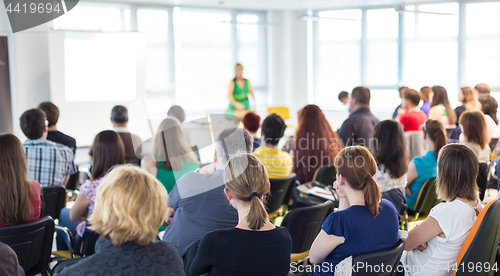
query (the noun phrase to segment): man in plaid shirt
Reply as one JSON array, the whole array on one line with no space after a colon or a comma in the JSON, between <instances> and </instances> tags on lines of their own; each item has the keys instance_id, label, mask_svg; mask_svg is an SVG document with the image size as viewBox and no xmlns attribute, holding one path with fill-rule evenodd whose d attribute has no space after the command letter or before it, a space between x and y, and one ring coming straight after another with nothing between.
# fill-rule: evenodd
<instances>
[{"instance_id":1,"label":"man in plaid shirt","mask_svg":"<svg viewBox=\"0 0 500 276\"><path fill-rule=\"evenodd\" d=\"M30 109L23 113L20 119L21 128L23 132L28 139L23 143L26 155L28 169L32 178L40 183L40 186L45 187L55 185L66 185L69 175L76 173L76 169L74 163L74 155L72 150L68 147L61 144L46 140L48 130L46 116L42 110L38 109Z\"/></svg>"}]
</instances>

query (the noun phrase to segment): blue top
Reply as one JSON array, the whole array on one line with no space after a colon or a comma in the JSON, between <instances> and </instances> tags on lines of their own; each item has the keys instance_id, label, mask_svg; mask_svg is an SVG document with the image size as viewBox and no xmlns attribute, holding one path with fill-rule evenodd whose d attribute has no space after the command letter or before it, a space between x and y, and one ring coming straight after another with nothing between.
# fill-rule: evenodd
<instances>
[{"instance_id":1,"label":"blue top","mask_svg":"<svg viewBox=\"0 0 500 276\"><path fill-rule=\"evenodd\" d=\"M420 191L423 185L428 179L433 178L437 176L437 159L434 151L428 151L424 156L420 157L414 157L412 161L415 165L418 176L410 185L411 196L405 195L407 203L409 209L414 210L415 205Z\"/></svg>"},{"instance_id":2,"label":"blue top","mask_svg":"<svg viewBox=\"0 0 500 276\"><path fill-rule=\"evenodd\" d=\"M252 152L253 151L259 147L260 147L261 143L261 139L259 138L254 138L253 143L253 148Z\"/></svg>"},{"instance_id":3,"label":"blue top","mask_svg":"<svg viewBox=\"0 0 500 276\"><path fill-rule=\"evenodd\" d=\"M420 108L420 110L421 110L428 115L430 110L431 106L430 102L424 102Z\"/></svg>"},{"instance_id":4,"label":"blue top","mask_svg":"<svg viewBox=\"0 0 500 276\"><path fill-rule=\"evenodd\" d=\"M354 205L344 210L333 213L328 216L323 223L322 228L328 235L333 235L346 238L344 242L338 246L326 257L325 261L328 265L317 264L314 271L313 276L320 276L334 275L336 265L349 256L378 252L386 251L392 248L396 245L398 238L399 221L400 217L392 202L382 198L379 208L379 215L375 217L366 206Z\"/></svg>"}]
</instances>

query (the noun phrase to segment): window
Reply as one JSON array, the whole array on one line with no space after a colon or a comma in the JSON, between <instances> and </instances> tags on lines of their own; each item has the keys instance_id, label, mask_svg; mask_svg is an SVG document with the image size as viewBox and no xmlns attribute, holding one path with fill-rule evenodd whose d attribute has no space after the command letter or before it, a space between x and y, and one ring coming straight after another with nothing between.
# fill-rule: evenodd
<instances>
[{"instance_id":1,"label":"window","mask_svg":"<svg viewBox=\"0 0 500 276\"><path fill-rule=\"evenodd\" d=\"M125 21L130 20L130 12L127 19L124 8L114 5L115 6L102 5L90 6L80 3L79 5L71 10L63 16L56 18L53 22L53 28L57 30L61 29L96 31L118 31L125 30Z\"/></svg>"}]
</instances>

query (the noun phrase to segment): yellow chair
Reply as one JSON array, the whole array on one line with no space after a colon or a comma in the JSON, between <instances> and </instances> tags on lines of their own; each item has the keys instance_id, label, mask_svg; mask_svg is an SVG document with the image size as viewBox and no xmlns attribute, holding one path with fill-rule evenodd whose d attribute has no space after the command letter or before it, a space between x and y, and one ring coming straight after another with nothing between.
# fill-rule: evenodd
<instances>
[{"instance_id":1,"label":"yellow chair","mask_svg":"<svg viewBox=\"0 0 500 276\"><path fill-rule=\"evenodd\" d=\"M282 106L277 106L273 107L269 107L267 111L269 115L270 114L274 113L280 116L285 121L289 120L290 118L290 112L288 107ZM291 124L287 123L287 127L294 127L293 124Z\"/></svg>"}]
</instances>

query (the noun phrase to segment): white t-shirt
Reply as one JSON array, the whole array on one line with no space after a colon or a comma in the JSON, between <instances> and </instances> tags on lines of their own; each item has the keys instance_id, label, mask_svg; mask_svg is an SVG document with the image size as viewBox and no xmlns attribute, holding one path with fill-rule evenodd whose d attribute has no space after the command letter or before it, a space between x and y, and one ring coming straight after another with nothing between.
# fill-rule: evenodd
<instances>
[{"instance_id":1,"label":"white t-shirt","mask_svg":"<svg viewBox=\"0 0 500 276\"><path fill-rule=\"evenodd\" d=\"M476 218L474 207L459 200L439 204L431 210L429 216L437 220L446 238L437 236L431 239L428 243L427 249L423 251L416 249L412 251L404 251L401 261L406 267L405 271L405 275L418 276L439 276L452 275L457 256Z\"/></svg>"},{"instance_id":2,"label":"white t-shirt","mask_svg":"<svg viewBox=\"0 0 500 276\"><path fill-rule=\"evenodd\" d=\"M491 117L490 115L485 115L485 118L487 126L488 132L490 139L494 138L498 138L500 135L500 131L499 127Z\"/></svg>"}]
</instances>

